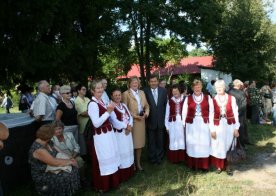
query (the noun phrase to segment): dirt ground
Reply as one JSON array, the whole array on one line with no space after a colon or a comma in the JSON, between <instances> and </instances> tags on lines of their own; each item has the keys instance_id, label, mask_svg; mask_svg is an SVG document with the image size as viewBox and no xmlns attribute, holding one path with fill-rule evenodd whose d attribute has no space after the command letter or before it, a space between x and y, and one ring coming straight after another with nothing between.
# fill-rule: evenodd
<instances>
[{"instance_id":1,"label":"dirt ground","mask_svg":"<svg viewBox=\"0 0 276 196\"><path fill-rule=\"evenodd\" d=\"M276 152L270 153L265 153L258 154L252 158L251 162L246 164L242 164L235 168L233 179L237 181L244 181L248 182L246 186L251 189L261 191L267 192L267 191L276 195Z\"/></svg>"}]
</instances>

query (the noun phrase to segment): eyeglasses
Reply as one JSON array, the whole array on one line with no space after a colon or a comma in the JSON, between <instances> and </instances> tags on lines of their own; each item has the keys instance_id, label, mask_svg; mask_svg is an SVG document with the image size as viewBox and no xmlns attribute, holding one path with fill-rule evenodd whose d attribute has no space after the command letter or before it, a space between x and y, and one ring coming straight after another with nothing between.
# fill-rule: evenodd
<instances>
[{"instance_id":1,"label":"eyeglasses","mask_svg":"<svg viewBox=\"0 0 276 196\"><path fill-rule=\"evenodd\" d=\"M71 92L67 92L65 93L61 93L63 94L67 94L67 95L71 94Z\"/></svg>"}]
</instances>

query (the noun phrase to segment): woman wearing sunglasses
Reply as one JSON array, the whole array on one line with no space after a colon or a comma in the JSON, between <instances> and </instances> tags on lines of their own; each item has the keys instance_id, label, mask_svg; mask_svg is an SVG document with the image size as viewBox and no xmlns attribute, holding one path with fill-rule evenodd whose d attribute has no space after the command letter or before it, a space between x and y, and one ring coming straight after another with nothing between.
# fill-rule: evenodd
<instances>
[{"instance_id":1,"label":"woman wearing sunglasses","mask_svg":"<svg viewBox=\"0 0 276 196\"><path fill-rule=\"evenodd\" d=\"M60 87L60 95L62 96L62 100L58 105L56 111L56 120L61 120L64 124L64 132L71 132L74 136L74 137L78 144L78 127L77 116L77 112L75 108L74 103L70 101L71 95L71 87L67 85L65 85Z\"/></svg>"}]
</instances>

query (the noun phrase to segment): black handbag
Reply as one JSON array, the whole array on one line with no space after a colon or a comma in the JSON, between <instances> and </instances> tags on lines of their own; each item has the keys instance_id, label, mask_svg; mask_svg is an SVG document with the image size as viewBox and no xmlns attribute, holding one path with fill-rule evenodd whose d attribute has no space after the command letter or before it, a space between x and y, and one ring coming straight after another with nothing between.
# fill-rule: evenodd
<instances>
[{"instance_id":1,"label":"black handbag","mask_svg":"<svg viewBox=\"0 0 276 196\"><path fill-rule=\"evenodd\" d=\"M89 119L86 125L84 130L83 135L85 139L85 141L91 140L93 137L93 132L92 132L94 128L94 127L90 118L89 116Z\"/></svg>"},{"instance_id":2,"label":"black handbag","mask_svg":"<svg viewBox=\"0 0 276 196\"><path fill-rule=\"evenodd\" d=\"M264 96L264 98L268 99L272 99L272 94L270 93L266 93L262 96Z\"/></svg>"},{"instance_id":3,"label":"black handbag","mask_svg":"<svg viewBox=\"0 0 276 196\"><path fill-rule=\"evenodd\" d=\"M94 127L92 122L89 116L89 119L86 124L85 128L83 132L83 135L86 142L92 140L93 138L93 131ZM88 107L91 102L92 101L90 101L87 106L87 109L88 111Z\"/></svg>"},{"instance_id":4,"label":"black handbag","mask_svg":"<svg viewBox=\"0 0 276 196\"><path fill-rule=\"evenodd\" d=\"M238 163L243 160L246 159L246 155L245 151L241 145L240 144L238 148L236 142L235 137L234 137L230 147L228 151L227 152L226 158L228 163L234 164ZM238 138L237 139L238 141Z\"/></svg>"}]
</instances>

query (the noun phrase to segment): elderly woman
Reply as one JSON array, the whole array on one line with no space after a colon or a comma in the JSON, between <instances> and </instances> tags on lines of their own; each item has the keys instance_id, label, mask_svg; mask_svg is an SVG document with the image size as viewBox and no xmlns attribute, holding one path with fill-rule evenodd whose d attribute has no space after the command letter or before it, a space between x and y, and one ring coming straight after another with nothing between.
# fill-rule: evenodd
<instances>
[{"instance_id":1,"label":"elderly woman","mask_svg":"<svg viewBox=\"0 0 276 196\"><path fill-rule=\"evenodd\" d=\"M59 120L55 120L52 124L52 125L54 129L54 135L52 139L51 139L57 148L62 152L68 155L68 156L77 160L79 168L83 166L83 161L81 157L79 157L80 151L80 147L77 143L72 133L68 132L65 132L64 134L64 124Z\"/></svg>"},{"instance_id":2,"label":"elderly woman","mask_svg":"<svg viewBox=\"0 0 276 196\"><path fill-rule=\"evenodd\" d=\"M136 169L140 170L138 171L143 171L143 169L141 165L141 157L142 149L145 145L145 120L149 114L149 105L146 99L145 93L141 90L139 90L140 86L140 81L138 77L135 76L130 78L129 77L128 84L129 89L123 93L123 101L126 105L130 111L131 114L134 120L133 124L132 133L134 145L135 153L135 162Z\"/></svg>"},{"instance_id":3,"label":"elderly woman","mask_svg":"<svg viewBox=\"0 0 276 196\"><path fill-rule=\"evenodd\" d=\"M217 94L213 99L214 109L214 114L211 120L211 151L210 156L211 154L211 164L217 168L217 173L221 173L222 169L226 169L228 176L233 174L229 167L226 168L226 156L227 152L231 146L234 137L240 136L238 130L240 125L238 115L238 108L235 97L225 93L225 83L223 80L219 80L214 83Z\"/></svg>"},{"instance_id":4,"label":"elderly woman","mask_svg":"<svg viewBox=\"0 0 276 196\"><path fill-rule=\"evenodd\" d=\"M186 131L186 150L187 156L186 158L187 162L187 166L193 169L197 169L208 170L209 166L210 146L211 148L210 139L211 141L210 134L210 130L209 123L211 119L213 111L213 105L212 100L209 95L205 95L202 93L203 83L199 80L194 80L192 84L193 94L188 96L185 101L183 105L182 116L183 123L186 128L185 133Z\"/></svg>"},{"instance_id":5,"label":"elderly woman","mask_svg":"<svg viewBox=\"0 0 276 196\"><path fill-rule=\"evenodd\" d=\"M111 96L113 102L115 107L113 112L111 114L111 122L114 128L118 144L120 156L120 167L119 165L120 171L119 170L120 174L121 181L125 181L134 174L134 157L133 153L134 153L132 134L131 132L133 125L133 119L127 107L124 103L121 103L122 97L120 89L116 89L112 91Z\"/></svg>"},{"instance_id":6,"label":"elderly woman","mask_svg":"<svg viewBox=\"0 0 276 196\"><path fill-rule=\"evenodd\" d=\"M59 150L67 155L72 158L76 159L80 174L81 180L81 182L84 186L85 180L85 172L84 163L83 159L79 156L80 154L80 147L77 143L72 133L68 132L64 133L64 124L59 120L55 120L52 124L52 125L54 129L54 135L52 139L51 139L54 144Z\"/></svg>"},{"instance_id":7,"label":"elderly woman","mask_svg":"<svg viewBox=\"0 0 276 196\"><path fill-rule=\"evenodd\" d=\"M56 120L60 120L64 123L65 127L64 128L64 132L71 132L74 136L75 139L78 143L78 127L77 116L77 112L73 103L73 102L70 101L71 95L71 87L67 85L65 85L60 87L60 95L62 96L62 100L58 105L56 111Z\"/></svg>"},{"instance_id":8,"label":"elderly woman","mask_svg":"<svg viewBox=\"0 0 276 196\"><path fill-rule=\"evenodd\" d=\"M92 164L92 183L94 188L99 191L102 192L108 191L111 188L116 188L119 186L120 180L118 169L120 164L120 158L118 146L115 133L109 120L110 114L114 111L114 106L110 103L107 107L101 98L104 91L102 82L100 80L96 80L92 82L91 89L93 96L88 106L88 114L91 120L93 125L92 134L93 136L89 142L89 152L91 156Z\"/></svg>"},{"instance_id":9,"label":"elderly woman","mask_svg":"<svg viewBox=\"0 0 276 196\"><path fill-rule=\"evenodd\" d=\"M168 102L166 107L165 122L165 126L167 131L169 135L169 149L167 155L168 160L173 163L178 163L185 160L185 146L184 129L181 118L183 105L185 97L180 93L180 88L178 85L174 85L171 87L172 93L172 97Z\"/></svg>"},{"instance_id":10,"label":"elderly woman","mask_svg":"<svg viewBox=\"0 0 276 196\"><path fill-rule=\"evenodd\" d=\"M29 151L29 162L31 166L31 172L32 178L35 183L36 191L37 189L38 194L47 196L54 195L62 195L66 196L68 195L72 195L78 190L80 182L79 181L79 176L77 167L77 163L75 159L65 159L55 158L58 153L58 149L54 148L54 144L50 141L54 134L54 128L50 125L42 125L36 133L36 139L32 145ZM70 172L61 170L57 173L47 172L46 171L47 166L58 167L72 166Z\"/></svg>"}]
</instances>

